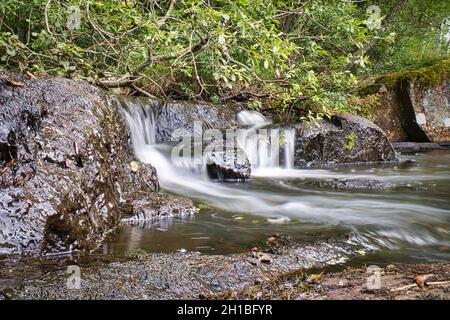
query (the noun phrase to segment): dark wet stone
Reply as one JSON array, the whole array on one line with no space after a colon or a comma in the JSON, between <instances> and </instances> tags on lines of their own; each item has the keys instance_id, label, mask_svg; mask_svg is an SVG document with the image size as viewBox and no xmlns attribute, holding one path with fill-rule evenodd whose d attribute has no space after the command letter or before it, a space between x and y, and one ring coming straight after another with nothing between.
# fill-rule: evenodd
<instances>
[{"instance_id":1,"label":"dark wet stone","mask_svg":"<svg viewBox=\"0 0 450 320\"><path fill-rule=\"evenodd\" d=\"M217 181L238 182L250 180L251 170L251 165L244 151L239 148L235 148L233 149L227 149L207 152L205 156L207 173L210 179Z\"/></svg>"},{"instance_id":2,"label":"dark wet stone","mask_svg":"<svg viewBox=\"0 0 450 320\"><path fill-rule=\"evenodd\" d=\"M441 145L437 143L417 142L397 142L392 144L394 145L393 146L396 151L402 153L406 154L420 152L432 150L439 150L446 149L446 147Z\"/></svg>"},{"instance_id":3,"label":"dark wet stone","mask_svg":"<svg viewBox=\"0 0 450 320\"><path fill-rule=\"evenodd\" d=\"M126 195L143 190L155 191L159 188L155 169L147 165L135 172L131 170L129 163L134 160L132 150L128 142L128 132L115 98L85 83L59 78L45 78L31 79L15 74L2 73L2 78L12 77L23 83L24 87L11 87L6 81L0 80L0 253L54 253L76 249L91 250L99 244L104 234L119 224L122 206L127 200Z\"/></svg>"},{"instance_id":4,"label":"dark wet stone","mask_svg":"<svg viewBox=\"0 0 450 320\"><path fill-rule=\"evenodd\" d=\"M334 179L317 179L295 180L291 180L288 182L295 184L300 184L319 188L343 190L389 190L396 189L401 187L391 183L373 179L340 179L336 178Z\"/></svg>"},{"instance_id":5,"label":"dark wet stone","mask_svg":"<svg viewBox=\"0 0 450 320\"><path fill-rule=\"evenodd\" d=\"M384 132L377 126L368 120L361 117L348 114L334 115L330 120L320 120L317 124L311 123L303 123L296 126L295 167L321 166L344 163L367 162L396 161L397 159L394 149L388 140Z\"/></svg>"},{"instance_id":6,"label":"dark wet stone","mask_svg":"<svg viewBox=\"0 0 450 320\"><path fill-rule=\"evenodd\" d=\"M369 111L371 119L373 119L374 123L384 131L391 142L408 141L408 135L403 128L406 118L403 114L402 107L400 103L400 98L394 90L388 90L384 85L380 87L379 92L382 98L382 106L378 108L373 108Z\"/></svg>"}]
</instances>

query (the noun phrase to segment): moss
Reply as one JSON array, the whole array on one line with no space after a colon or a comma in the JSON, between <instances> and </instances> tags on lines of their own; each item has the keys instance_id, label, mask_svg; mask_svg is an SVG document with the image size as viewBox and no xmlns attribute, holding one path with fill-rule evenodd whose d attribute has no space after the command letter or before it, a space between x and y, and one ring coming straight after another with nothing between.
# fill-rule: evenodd
<instances>
[{"instance_id":1,"label":"moss","mask_svg":"<svg viewBox=\"0 0 450 320\"><path fill-rule=\"evenodd\" d=\"M370 119L372 112L377 109L383 107L383 103L382 94L378 93L378 89L373 93L365 95L359 95L350 96L347 101L350 110L350 112Z\"/></svg>"},{"instance_id":2,"label":"moss","mask_svg":"<svg viewBox=\"0 0 450 320\"><path fill-rule=\"evenodd\" d=\"M418 85L424 87L430 87L439 83L447 79L450 75L450 59L446 59L438 63L431 66L415 70L408 70L395 73L386 74L378 78L375 83L379 85L384 84L387 88L392 89L397 87L407 82L413 82Z\"/></svg>"},{"instance_id":3,"label":"moss","mask_svg":"<svg viewBox=\"0 0 450 320\"><path fill-rule=\"evenodd\" d=\"M354 148L356 139L356 135L352 132L346 135L346 141L345 146L348 151L350 151Z\"/></svg>"}]
</instances>

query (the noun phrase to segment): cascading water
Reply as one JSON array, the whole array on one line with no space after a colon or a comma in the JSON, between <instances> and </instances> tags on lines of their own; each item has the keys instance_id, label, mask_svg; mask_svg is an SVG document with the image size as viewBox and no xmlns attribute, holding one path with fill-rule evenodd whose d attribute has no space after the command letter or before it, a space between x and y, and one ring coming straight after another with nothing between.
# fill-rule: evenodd
<instances>
[{"instance_id":1,"label":"cascading water","mask_svg":"<svg viewBox=\"0 0 450 320\"><path fill-rule=\"evenodd\" d=\"M272 122L256 111L242 110L237 115L237 119L240 124L249 127L240 133L237 138L237 144L244 150L248 157L253 169L257 169L278 168L283 167L289 169L293 167L294 159L295 130L291 128L271 128ZM284 159L284 164L280 164L280 149L285 150L283 151Z\"/></svg>"},{"instance_id":2,"label":"cascading water","mask_svg":"<svg viewBox=\"0 0 450 320\"><path fill-rule=\"evenodd\" d=\"M295 130L292 128L285 128L284 131L284 146L285 144L284 152L285 166L287 169L291 169L294 167L294 163L295 141Z\"/></svg>"},{"instance_id":3,"label":"cascading water","mask_svg":"<svg viewBox=\"0 0 450 320\"><path fill-rule=\"evenodd\" d=\"M448 203L450 174L450 166L436 167L438 174L431 174L425 167L416 166L401 168L394 166L382 169L371 168L351 169L293 169L295 133L293 129L274 128L268 120L257 112L242 112L237 115L238 122L246 128L243 135L237 137L238 144L246 153L252 165L252 179L249 183L233 184L211 182L203 171L193 170L189 166L173 164L170 157L171 145L155 145L155 136L157 129L157 119L153 112L151 103L146 103L145 99L137 100L130 99L123 102L125 115L136 155L140 160L156 167L162 188L168 191L207 202L219 210L236 213L267 217L268 223L295 221L298 229L307 234L325 230L344 230L356 235L352 239L365 248L376 249L414 248L413 253L419 256L424 247L428 248L428 255L431 259L450 258L449 250L440 252L438 248L449 248L450 203ZM333 190L314 186L324 182L342 181L373 181L394 186L394 192L374 192ZM279 141L283 162L277 163L281 152L272 147ZM409 187L412 180L417 183L416 190ZM261 134L261 130L266 130L267 134ZM313 183L312 187L305 182Z\"/></svg>"}]
</instances>

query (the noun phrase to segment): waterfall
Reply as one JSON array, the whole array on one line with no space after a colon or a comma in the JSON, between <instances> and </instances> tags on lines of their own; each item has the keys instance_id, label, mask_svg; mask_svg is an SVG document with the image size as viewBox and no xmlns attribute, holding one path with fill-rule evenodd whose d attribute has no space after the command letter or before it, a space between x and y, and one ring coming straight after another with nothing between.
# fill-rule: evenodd
<instances>
[{"instance_id":1,"label":"waterfall","mask_svg":"<svg viewBox=\"0 0 450 320\"><path fill-rule=\"evenodd\" d=\"M270 121L260 113L256 111L248 110L243 110L238 113L236 117L239 124L249 126L263 126L267 124L271 124L271 121Z\"/></svg>"},{"instance_id":2,"label":"waterfall","mask_svg":"<svg viewBox=\"0 0 450 320\"><path fill-rule=\"evenodd\" d=\"M160 184L163 189L193 198L204 200L217 207L227 210L238 212L252 212L274 216L279 216L284 207L285 198L275 195L271 196L264 192L250 191L210 181L205 173L190 169L188 165L179 165L171 161L171 144L155 144L158 120L156 114L154 102L146 103L145 99L135 99L123 98L121 102L126 122L130 132L133 149L137 158L142 162L151 164L156 168ZM262 170L269 174L269 168L281 169L278 165L279 151L276 147L280 140L278 128L263 128L272 123L260 114L252 111L251 113L244 112L237 115L237 119L248 126L237 139L247 154L253 166ZM292 145L283 152L291 158L292 152Z\"/></svg>"},{"instance_id":3,"label":"waterfall","mask_svg":"<svg viewBox=\"0 0 450 320\"><path fill-rule=\"evenodd\" d=\"M287 169L291 169L294 167L294 163L295 141L295 129L291 128L285 128L284 131L284 150L285 168Z\"/></svg>"},{"instance_id":4,"label":"waterfall","mask_svg":"<svg viewBox=\"0 0 450 320\"><path fill-rule=\"evenodd\" d=\"M293 168L294 156L295 130L292 128L271 128L272 122L261 114L255 111L244 110L237 113L237 120L242 125L246 125L248 128L240 133L237 138L237 143L245 152L251 164L254 169L280 168L280 148L282 148L284 164L284 168L290 169ZM284 139L281 138L283 135Z\"/></svg>"},{"instance_id":5,"label":"waterfall","mask_svg":"<svg viewBox=\"0 0 450 320\"><path fill-rule=\"evenodd\" d=\"M243 110L236 115L237 122L242 126L246 127L245 129L237 130L236 137L237 145L244 150L251 164L253 169L270 169L281 168L292 169L294 161L295 130L291 128L270 127L272 122L257 111ZM124 110L125 118L131 134L131 138L135 153L142 160L160 168L160 175L166 176L170 174L173 179L173 167L184 167L196 172L200 170L196 165L199 161L179 161L172 163L164 153L164 150L168 151L172 147L162 144L156 145L156 135L157 127L154 100L147 103L145 99L124 99L122 102L125 106ZM280 165L280 158L284 161ZM281 153L284 157L280 157Z\"/></svg>"},{"instance_id":6,"label":"waterfall","mask_svg":"<svg viewBox=\"0 0 450 320\"><path fill-rule=\"evenodd\" d=\"M156 119L151 106L134 99L123 99L122 103L126 122L130 132L132 145L137 158L142 162L151 164L156 168L160 184L163 189L194 198L201 199L226 210L249 212L256 210L266 211L270 209L270 205L265 201L256 196L245 191L227 187L227 186L209 181L205 174L199 174L186 169L184 166L178 167L170 161L170 146L164 145L158 145L153 143L156 130Z\"/></svg>"}]
</instances>

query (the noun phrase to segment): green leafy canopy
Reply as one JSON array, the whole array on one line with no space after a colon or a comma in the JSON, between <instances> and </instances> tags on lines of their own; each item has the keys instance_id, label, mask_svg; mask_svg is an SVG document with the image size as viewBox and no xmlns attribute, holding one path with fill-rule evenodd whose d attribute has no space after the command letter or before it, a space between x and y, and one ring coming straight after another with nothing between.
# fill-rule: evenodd
<instances>
[{"instance_id":1,"label":"green leafy canopy","mask_svg":"<svg viewBox=\"0 0 450 320\"><path fill-rule=\"evenodd\" d=\"M3 68L82 79L107 87L127 87L127 92L176 99L208 100L214 103L243 102L254 108L269 108L286 117L295 113L301 116L326 115L341 110L352 110L348 102L354 88L358 83L354 68L348 68L349 62L370 73L370 58L362 48L373 39L389 40L381 45L392 43L394 31L384 34L367 27L368 16L366 9L369 4L342 0L320 1L258 0L105 0L35 0L29 1L3 0L0 5L1 20L0 31L0 57Z\"/></svg>"}]
</instances>

